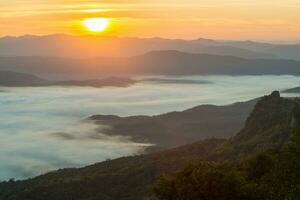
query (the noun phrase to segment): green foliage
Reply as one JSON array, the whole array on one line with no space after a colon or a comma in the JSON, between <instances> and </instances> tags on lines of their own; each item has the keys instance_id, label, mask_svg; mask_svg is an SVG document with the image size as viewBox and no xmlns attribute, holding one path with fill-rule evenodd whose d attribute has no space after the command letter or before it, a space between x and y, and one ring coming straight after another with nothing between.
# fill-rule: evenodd
<instances>
[{"instance_id":1,"label":"green foliage","mask_svg":"<svg viewBox=\"0 0 300 200\"><path fill-rule=\"evenodd\" d=\"M273 200L283 200L281 199L289 200L300 200L300 132L298 127L294 136L292 140L280 153L277 158L274 168L272 176L273 182L272 186L273 192Z\"/></svg>"},{"instance_id":2,"label":"green foliage","mask_svg":"<svg viewBox=\"0 0 300 200\"><path fill-rule=\"evenodd\" d=\"M239 170L231 164L227 163L200 162L199 164L189 165L179 172L172 176L164 176L159 179L155 185L153 190L156 198L160 200L241 200L239 199L248 200L262 200L266 198L262 189L253 181L248 181L245 173L241 170Z\"/></svg>"},{"instance_id":3,"label":"green foliage","mask_svg":"<svg viewBox=\"0 0 300 200\"><path fill-rule=\"evenodd\" d=\"M300 200L300 129L295 127L294 135L290 141L280 151L269 151L262 153L240 162L228 162L224 163L206 162L201 162L197 164L189 165L180 171L172 175L160 177L155 184L153 189L154 199L159 200Z\"/></svg>"},{"instance_id":4,"label":"green foliage","mask_svg":"<svg viewBox=\"0 0 300 200\"><path fill-rule=\"evenodd\" d=\"M144 161L143 158L136 159L131 162L126 160L130 158L125 158L114 161L115 165L114 165L109 162L103 162L101 167L95 165L87 168L77 169L66 169L51 173L25 181L12 181L0 183L0 200L64 200L68 199L87 200L113 200L117 199L128 200L140 200L140 196L145 196L145 187L151 184L155 175L155 171L152 166L152 165Z\"/></svg>"},{"instance_id":5,"label":"green foliage","mask_svg":"<svg viewBox=\"0 0 300 200\"><path fill-rule=\"evenodd\" d=\"M248 118L246 122L245 126L236 136L231 139L227 145L227 149L225 149L222 153L226 152L230 158L235 159L247 156L256 153L264 152L270 149L281 149L284 144L290 139L292 135L291 126L291 122L292 118L295 113L295 108L299 100L281 98L277 92L273 92L272 95L266 96L261 99L256 105L255 108Z\"/></svg>"}]
</instances>

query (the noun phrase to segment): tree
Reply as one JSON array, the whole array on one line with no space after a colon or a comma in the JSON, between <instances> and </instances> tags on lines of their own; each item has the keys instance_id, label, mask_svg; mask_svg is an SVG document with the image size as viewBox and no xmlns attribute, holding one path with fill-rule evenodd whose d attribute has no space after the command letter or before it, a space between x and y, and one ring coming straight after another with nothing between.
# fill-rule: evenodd
<instances>
[{"instance_id":1,"label":"tree","mask_svg":"<svg viewBox=\"0 0 300 200\"><path fill-rule=\"evenodd\" d=\"M278 200L300 200L300 128L295 128L295 134L292 139L290 143L286 145L280 153L276 161L272 176L273 180L272 188L273 194L273 199Z\"/></svg>"},{"instance_id":2,"label":"tree","mask_svg":"<svg viewBox=\"0 0 300 200\"><path fill-rule=\"evenodd\" d=\"M153 189L155 198L159 200L261 200L266 199L263 192L258 185L254 182L247 181L246 173L240 171L235 167L232 164L224 163L219 164L210 162L201 162L197 164L191 164L172 176L163 176L158 180Z\"/></svg>"}]
</instances>

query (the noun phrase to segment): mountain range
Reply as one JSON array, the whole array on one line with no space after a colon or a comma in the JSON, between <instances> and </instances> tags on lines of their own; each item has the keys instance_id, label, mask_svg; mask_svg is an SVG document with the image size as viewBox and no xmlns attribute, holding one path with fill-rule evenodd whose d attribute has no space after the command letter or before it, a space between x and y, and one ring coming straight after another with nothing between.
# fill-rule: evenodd
<instances>
[{"instance_id":1,"label":"mountain range","mask_svg":"<svg viewBox=\"0 0 300 200\"><path fill-rule=\"evenodd\" d=\"M114 58L112 57L101 57L85 59L60 58L56 57L0 57L0 70L7 70L26 73L31 73L48 77L54 77L75 76L93 78L98 78L99 76L134 75L262 75L266 74L279 75L285 74L296 75L300 75L300 61L288 60L262 59L247 59L236 57L215 55L186 53L172 50L166 51L154 51L139 56Z\"/></svg>"},{"instance_id":2,"label":"mountain range","mask_svg":"<svg viewBox=\"0 0 300 200\"><path fill-rule=\"evenodd\" d=\"M109 37L75 36L56 34L57 35L39 36L29 35L17 37L6 37L0 38L0 56L6 57L25 56L59 57L80 58L97 57L101 56L106 57L134 56L146 53L150 51L167 50L175 50L184 52L232 56L250 59L259 59L263 58L268 59L275 58L300 60L300 45L298 44L291 45L275 44L250 41L223 41L199 38L194 40L173 39L155 38L131 38Z\"/></svg>"},{"instance_id":3,"label":"mountain range","mask_svg":"<svg viewBox=\"0 0 300 200\"><path fill-rule=\"evenodd\" d=\"M100 76L129 75L236 75L261 75L265 74L280 75L285 74L296 75L300 75L300 44L276 44L248 41L224 41L205 39L188 40L155 38L129 38L107 37L78 36L60 35L35 36L28 35L17 37L6 37L0 38L0 70L4 70L35 74L54 79L78 79L95 79Z\"/></svg>"}]
</instances>

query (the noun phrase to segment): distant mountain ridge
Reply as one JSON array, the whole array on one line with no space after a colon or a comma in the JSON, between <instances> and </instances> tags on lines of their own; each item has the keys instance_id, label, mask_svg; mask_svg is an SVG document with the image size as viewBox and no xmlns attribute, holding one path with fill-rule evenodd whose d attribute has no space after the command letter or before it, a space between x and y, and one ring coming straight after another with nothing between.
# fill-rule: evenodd
<instances>
[{"instance_id":1,"label":"distant mountain ridge","mask_svg":"<svg viewBox=\"0 0 300 200\"><path fill-rule=\"evenodd\" d=\"M52 57L0 57L0 70L14 70L12 71L31 73L46 76L52 75L53 76L57 75L64 76L77 75L91 77L97 77L105 75L113 76L116 75L266 75L281 75L285 74L296 75L300 75L300 61L288 60L260 59L246 59L235 57L204 54L196 54L188 53L172 50L166 51L153 51L139 56L114 58L110 57L101 57L85 59L75 59Z\"/></svg>"},{"instance_id":2,"label":"distant mountain ridge","mask_svg":"<svg viewBox=\"0 0 300 200\"><path fill-rule=\"evenodd\" d=\"M153 144L156 146L146 149L149 151L160 149L171 148L191 143L200 140L214 137L215 138L227 138L231 137L242 128L248 116L254 107L258 99L254 99L246 102L235 103L230 105L221 106L207 105L202 105L186 110L178 112L172 112L154 116L137 116L121 117L113 115L95 115L87 118L100 125L108 126L111 128L101 130L101 133L112 135L120 135L130 137L133 141Z\"/></svg>"},{"instance_id":3,"label":"distant mountain ridge","mask_svg":"<svg viewBox=\"0 0 300 200\"><path fill-rule=\"evenodd\" d=\"M25 73L14 72L10 71L0 71L0 86L16 87L25 86L38 86L45 85L51 82L48 82L50 81L37 77L37 76Z\"/></svg>"},{"instance_id":4,"label":"distant mountain ridge","mask_svg":"<svg viewBox=\"0 0 300 200\"><path fill-rule=\"evenodd\" d=\"M155 38L131 38L109 37L75 36L58 34L54 35L40 36L29 35L17 37L6 37L0 38L0 56L4 57L27 56L58 57L78 58L103 57L115 57L128 56L128 57L146 53L150 51L173 50L182 51L192 53L199 53L217 55L223 55L232 56L250 59L274 59L278 58L287 59L294 59L299 60L300 45L284 45L272 44L249 41L221 41L201 38L194 40L173 39ZM286 49L293 50L290 52L286 51Z\"/></svg>"},{"instance_id":5,"label":"distant mountain ridge","mask_svg":"<svg viewBox=\"0 0 300 200\"><path fill-rule=\"evenodd\" d=\"M73 80L57 81L45 79L39 77L31 74L9 71L0 71L0 86L5 87L36 87L59 86L78 86L85 87L83 86L98 87L112 86L119 87L126 87L136 83L136 81L132 79L127 78L115 77L104 78L100 79L78 80Z\"/></svg>"},{"instance_id":6,"label":"distant mountain ridge","mask_svg":"<svg viewBox=\"0 0 300 200\"><path fill-rule=\"evenodd\" d=\"M288 93L300 93L300 87L294 87L296 88L291 88L283 91L281 92Z\"/></svg>"}]
</instances>

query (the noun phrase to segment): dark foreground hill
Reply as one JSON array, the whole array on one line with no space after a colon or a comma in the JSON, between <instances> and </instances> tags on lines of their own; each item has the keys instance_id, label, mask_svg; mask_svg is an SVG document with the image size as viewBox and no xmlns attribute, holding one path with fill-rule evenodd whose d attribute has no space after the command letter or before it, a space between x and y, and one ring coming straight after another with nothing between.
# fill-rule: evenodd
<instances>
[{"instance_id":1,"label":"dark foreground hill","mask_svg":"<svg viewBox=\"0 0 300 200\"><path fill-rule=\"evenodd\" d=\"M271 149L279 149L291 139L293 127L300 122L299 107L299 100L281 98L276 91L272 95L264 97L258 102L249 118L248 118L244 128L235 136L228 140L215 139L207 140L169 150L164 151L151 154L122 158L92 165L84 168L76 169L66 169L53 172L31 179L23 181L11 181L0 184L0 199L11 200L41 200L63 200L67 199L82 200L90 200L94 199L109 200L139 200L150 194L150 186L159 175L166 173L171 173L185 165L187 161L199 160L222 161L243 158Z\"/></svg>"},{"instance_id":2,"label":"dark foreground hill","mask_svg":"<svg viewBox=\"0 0 300 200\"><path fill-rule=\"evenodd\" d=\"M264 97L256 106L250 117L249 117L243 130L230 140L220 145L213 154L215 161L219 158L219 162L203 161L193 162L176 172L162 176L156 181L153 187L153 197L148 198L152 200L194 200L198 199L215 200L284 200L300 200L300 156L300 104L299 100L291 100L279 98L279 92L275 92L270 96Z\"/></svg>"}]
</instances>

